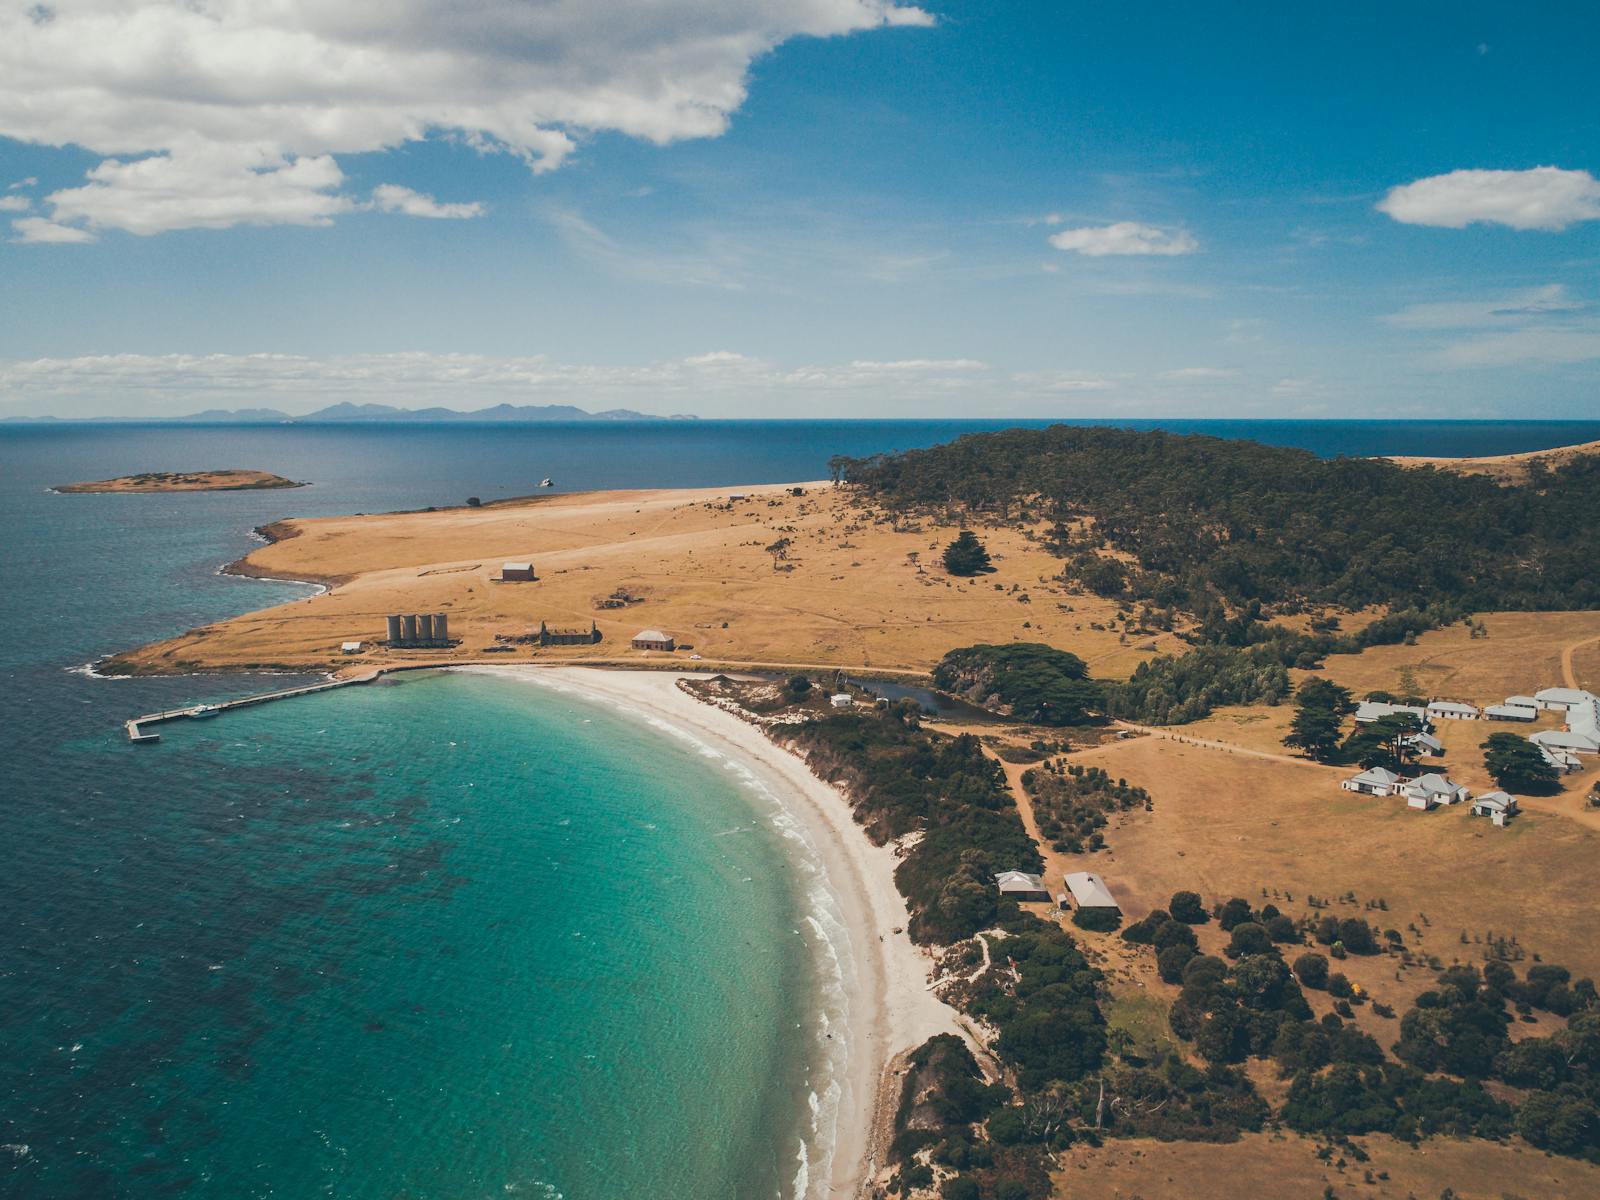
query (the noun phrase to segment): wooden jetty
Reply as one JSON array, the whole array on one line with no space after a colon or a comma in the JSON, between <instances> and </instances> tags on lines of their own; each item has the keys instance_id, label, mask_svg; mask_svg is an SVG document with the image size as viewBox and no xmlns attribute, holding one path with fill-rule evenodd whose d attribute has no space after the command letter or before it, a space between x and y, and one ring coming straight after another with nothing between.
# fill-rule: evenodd
<instances>
[{"instance_id":1,"label":"wooden jetty","mask_svg":"<svg viewBox=\"0 0 1600 1200\"><path fill-rule=\"evenodd\" d=\"M160 741L160 733L148 731L147 726L183 718L193 719L213 717L228 710L370 682L382 674L382 670L374 670L361 675L214 703L201 704L136 717L125 722L125 728L129 741L134 744L152 744Z\"/></svg>"}]
</instances>

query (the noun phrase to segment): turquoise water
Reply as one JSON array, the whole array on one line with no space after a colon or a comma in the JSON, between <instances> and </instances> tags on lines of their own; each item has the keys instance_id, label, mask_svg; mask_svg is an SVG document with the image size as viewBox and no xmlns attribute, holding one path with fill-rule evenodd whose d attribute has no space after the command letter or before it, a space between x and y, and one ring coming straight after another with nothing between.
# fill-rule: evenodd
<instances>
[{"instance_id":1,"label":"turquoise water","mask_svg":"<svg viewBox=\"0 0 1600 1200\"><path fill-rule=\"evenodd\" d=\"M810 955L797 929L800 889L764 810L724 767L633 719L536 686L492 677L440 675L304 698L165 728L158 748L92 747L105 778L155 773L172 784L163 797L102 794L102 819L114 832L80 886L100 893L101 921L86 946L61 945L63 959L87 954L105 964L107 979L68 981L46 998L53 1045L38 1053L26 1080L33 1110L10 1133L16 1195L456 1197L774 1196L794 1178L808 1083Z\"/></svg>"}]
</instances>

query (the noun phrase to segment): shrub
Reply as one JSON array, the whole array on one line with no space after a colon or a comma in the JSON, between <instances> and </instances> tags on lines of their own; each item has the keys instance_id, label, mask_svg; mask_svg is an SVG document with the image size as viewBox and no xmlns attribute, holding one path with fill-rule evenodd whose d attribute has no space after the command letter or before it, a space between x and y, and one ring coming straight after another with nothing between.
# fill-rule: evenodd
<instances>
[{"instance_id":1,"label":"shrub","mask_svg":"<svg viewBox=\"0 0 1600 1200\"><path fill-rule=\"evenodd\" d=\"M1106 908L1090 908L1080 907L1073 913L1072 922L1075 926L1091 932L1112 932L1121 926L1121 915L1116 909Z\"/></svg>"},{"instance_id":2,"label":"shrub","mask_svg":"<svg viewBox=\"0 0 1600 1200\"><path fill-rule=\"evenodd\" d=\"M1238 958L1245 955L1258 954L1272 954L1274 946L1265 928L1253 922L1244 922L1233 927L1232 934L1225 953L1231 958Z\"/></svg>"},{"instance_id":3,"label":"shrub","mask_svg":"<svg viewBox=\"0 0 1600 1200\"><path fill-rule=\"evenodd\" d=\"M1188 924L1205 924L1209 919L1209 915L1206 911L1198 894L1191 891L1177 891L1172 897L1169 908L1172 919Z\"/></svg>"},{"instance_id":4,"label":"shrub","mask_svg":"<svg viewBox=\"0 0 1600 1200\"><path fill-rule=\"evenodd\" d=\"M1220 926L1225 931L1230 931L1237 925L1252 919L1252 911L1248 902L1239 898L1232 898L1218 908L1217 914Z\"/></svg>"},{"instance_id":5,"label":"shrub","mask_svg":"<svg viewBox=\"0 0 1600 1200\"><path fill-rule=\"evenodd\" d=\"M1188 946L1180 944L1170 946L1160 951L1157 956L1157 964L1159 976L1164 982L1175 984L1186 981L1185 968L1198 957L1193 949Z\"/></svg>"},{"instance_id":6,"label":"shrub","mask_svg":"<svg viewBox=\"0 0 1600 1200\"><path fill-rule=\"evenodd\" d=\"M943 555L943 561L947 571L956 576L970 577L992 570L990 557L986 549L974 533L964 529L946 548Z\"/></svg>"},{"instance_id":7,"label":"shrub","mask_svg":"<svg viewBox=\"0 0 1600 1200\"><path fill-rule=\"evenodd\" d=\"M1326 989L1330 995L1341 998L1345 998L1353 995L1353 989L1348 979L1343 973L1336 972L1329 975L1326 982Z\"/></svg>"},{"instance_id":8,"label":"shrub","mask_svg":"<svg viewBox=\"0 0 1600 1200\"><path fill-rule=\"evenodd\" d=\"M1319 990L1327 987L1329 979L1329 964L1327 958L1319 954L1309 952L1298 957L1294 964L1294 973L1304 986Z\"/></svg>"},{"instance_id":9,"label":"shrub","mask_svg":"<svg viewBox=\"0 0 1600 1200\"><path fill-rule=\"evenodd\" d=\"M1291 943L1300 941L1299 931L1293 919L1282 913L1267 920L1264 926L1268 935L1273 942L1280 943Z\"/></svg>"}]
</instances>

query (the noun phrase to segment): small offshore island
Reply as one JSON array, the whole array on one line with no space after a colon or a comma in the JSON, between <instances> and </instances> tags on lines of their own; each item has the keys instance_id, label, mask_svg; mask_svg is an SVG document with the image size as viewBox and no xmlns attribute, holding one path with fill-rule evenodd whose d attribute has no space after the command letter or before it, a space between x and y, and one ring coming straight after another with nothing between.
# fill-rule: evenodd
<instances>
[{"instance_id":1,"label":"small offshore island","mask_svg":"<svg viewBox=\"0 0 1600 1200\"><path fill-rule=\"evenodd\" d=\"M501 676L577 690L696 736L769 779L824 855L855 954L835 1150L817 1194L909 1200L1129 1196L1221 1200L1243 1172L1289 1194L1430 1195L1461 1186L1550 1195L1600 1194L1600 958L1583 883L1600 853L1599 457L1581 448L1520 457L1509 471L1470 461L1337 459L1221 438L1058 426L972 435L925 450L832 462L832 480L746 488L638 489L380 515L279 521L236 572L323 582L327 592L129 651L100 666L105 673L323 669L355 682L410 667L512 667ZM981 707L935 717L872 678L932 687Z\"/></svg>"},{"instance_id":2,"label":"small offshore island","mask_svg":"<svg viewBox=\"0 0 1600 1200\"><path fill-rule=\"evenodd\" d=\"M264 470L223 469L208 471L174 472L149 472L56 486L53 491L66 494L274 490L304 487L306 483L292 480Z\"/></svg>"}]
</instances>

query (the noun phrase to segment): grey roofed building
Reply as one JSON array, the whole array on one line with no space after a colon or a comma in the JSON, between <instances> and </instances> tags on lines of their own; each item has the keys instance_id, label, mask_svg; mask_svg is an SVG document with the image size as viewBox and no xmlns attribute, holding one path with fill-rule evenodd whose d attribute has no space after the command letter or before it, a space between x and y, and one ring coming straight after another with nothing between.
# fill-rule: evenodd
<instances>
[{"instance_id":1,"label":"grey roofed building","mask_svg":"<svg viewBox=\"0 0 1600 1200\"><path fill-rule=\"evenodd\" d=\"M1467 798L1467 790L1439 773L1428 773L1403 786L1401 790L1412 805L1452 804Z\"/></svg>"},{"instance_id":2,"label":"grey roofed building","mask_svg":"<svg viewBox=\"0 0 1600 1200\"><path fill-rule=\"evenodd\" d=\"M1374 767L1342 782L1341 788L1348 791L1379 796L1392 795L1398 788L1400 777L1394 772L1382 767Z\"/></svg>"},{"instance_id":3,"label":"grey roofed building","mask_svg":"<svg viewBox=\"0 0 1600 1200\"><path fill-rule=\"evenodd\" d=\"M1581 769L1581 761L1569 751L1554 747L1548 747L1534 742L1543 757L1544 761L1561 773L1571 773Z\"/></svg>"},{"instance_id":4,"label":"grey roofed building","mask_svg":"<svg viewBox=\"0 0 1600 1200\"><path fill-rule=\"evenodd\" d=\"M675 639L670 635L659 630L647 629L635 634L631 640L632 647L638 649L671 650L675 648Z\"/></svg>"},{"instance_id":5,"label":"grey roofed building","mask_svg":"<svg viewBox=\"0 0 1600 1200\"><path fill-rule=\"evenodd\" d=\"M1518 801L1506 792L1497 790L1481 794L1473 799L1470 812L1474 816L1489 816L1495 826L1505 826L1510 818L1518 812Z\"/></svg>"},{"instance_id":6,"label":"grey roofed building","mask_svg":"<svg viewBox=\"0 0 1600 1200\"><path fill-rule=\"evenodd\" d=\"M1591 697L1589 693L1577 688L1553 687L1539 690L1534 694L1534 698L1543 708L1565 708Z\"/></svg>"},{"instance_id":7,"label":"grey roofed building","mask_svg":"<svg viewBox=\"0 0 1600 1200\"><path fill-rule=\"evenodd\" d=\"M1448 719L1477 719L1480 711L1476 706L1462 702L1443 700L1433 700L1427 706L1427 716Z\"/></svg>"},{"instance_id":8,"label":"grey roofed building","mask_svg":"<svg viewBox=\"0 0 1600 1200\"><path fill-rule=\"evenodd\" d=\"M1506 698L1504 702L1505 706L1526 707L1536 709L1540 707L1539 701L1534 696L1514 695Z\"/></svg>"},{"instance_id":9,"label":"grey roofed building","mask_svg":"<svg viewBox=\"0 0 1600 1200\"><path fill-rule=\"evenodd\" d=\"M1579 753L1600 753L1600 736L1572 730L1544 730L1530 736L1529 740L1535 744L1551 750L1563 750Z\"/></svg>"},{"instance_id":10,"label":"grey roofed building","mask_svg":"<svg viewBox=\"0 0 1600 1200\"><path fill-rule=\"evenodd\" d=\"M1420 721L1427 723L1428 711L1420 706L1403 705L1369 700L1360 702L1354 718L1357 723L1370 723L1387 716L1404 713L1414 716Z\"/></svg>"},{"instance_id":11,"label":"grey roofed building","mask_svg":"<svg viewBox=\"0 0 1600 1200\"><path fill-rule=\"evenodd\" d=\"M1429 733L1424 732L1407 736L1401 740L1406 744L1423 753L1436 757L1442 755L1444 748L1443 743L1436 737Z\"/></svg>"},{"instance_id":12,"label":"grey roofed building","mask_svg":"<svg viewBox=\"0 0 1600 1200\"><path fill-rule=\"evenodd\" d=\"M1483 715L1488 719L1533 722L1537 717L1537 709L1523 705L1503 704L1501 705L1491 705L1484 708Z\"/></svg>"},{"instance_id":13,"label":"grey roofed building","mask_svg":"<svg viewBox=\"0 0 1600 1200\"><path fill-rule=\"evenodd\" d=\"M1064 881L1077 908L1094 908L1119 910L1119 906L1099 875L1088 872L1076 872L1065 875Z\"/></svg>"},{"instance_id":14,"label":"grey roofed building","mask_svg":"<svg viewBox=\"0 0 1600 1200\"><path fill-rule=\"evenodd\" d=\"M1000 894L1005 897L1025 902L1049 902L1050 896L1042 876L1013 870L996 873L996 881Z\"/></svg>"}]
</instances>

